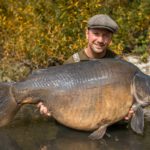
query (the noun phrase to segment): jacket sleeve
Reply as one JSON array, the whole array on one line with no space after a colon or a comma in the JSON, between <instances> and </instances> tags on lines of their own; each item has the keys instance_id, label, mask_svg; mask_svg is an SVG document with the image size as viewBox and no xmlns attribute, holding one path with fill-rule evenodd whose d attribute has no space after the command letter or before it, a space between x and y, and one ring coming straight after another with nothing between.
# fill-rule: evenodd
<instances>
[{"instance_id":1,"label":"jacket sleeve","mask_svg":"<svg viewBox=\"0 0 150 150\"><path fill-rule=\"evenodd\" d=\"M75 63L73 57L71 55L66 61L65 60L63 64L66 64Z\"/></svg>"}]
</instances>

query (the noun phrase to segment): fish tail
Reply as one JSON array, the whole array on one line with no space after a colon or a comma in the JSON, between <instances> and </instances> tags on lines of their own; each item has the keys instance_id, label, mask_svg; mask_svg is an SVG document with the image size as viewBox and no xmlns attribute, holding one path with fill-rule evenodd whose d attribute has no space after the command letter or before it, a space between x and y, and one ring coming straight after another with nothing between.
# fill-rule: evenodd
<instances>
[{"instance_id":1,"label":"fish tail","mask_svg":"<svg viewBox=\"0 0 150 150\"><path fill-rule=\"evenodd\" d=\"M12 89L14 82L8 83L3 82L1 83L0 84L0 127L5 125L9 123L15 115L18 110L18 105L13 96Z\"/></svg>"}]
</instances>

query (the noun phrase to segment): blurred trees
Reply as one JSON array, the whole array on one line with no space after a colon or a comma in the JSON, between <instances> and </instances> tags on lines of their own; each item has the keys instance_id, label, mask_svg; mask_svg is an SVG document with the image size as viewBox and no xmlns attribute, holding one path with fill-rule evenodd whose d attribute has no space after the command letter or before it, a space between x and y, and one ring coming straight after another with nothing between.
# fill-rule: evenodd
<instances>
[{"instance_id":1,"label":"blurred trees","mask_svg":"<svg viewBox=\"0 0 150 150\"><path fill-rule=\"evenodd\" d=\"M0 0L0 56L1 60L0 67L0 80L3 81L19 80L25 77L31 70L55 64L57 62L61 63L76 51L78 51L86 45L85 34L86 24L88 19L95 14L104 13L108 14L118 23L120 28L118 33L114 37L113 43L111 45L112 50L113 50L119 54L126 53L138 53L145 59L148 55L148 51L150 48L150 0L115 0L117 1L109 0L81 0L83 1L75 0L20 0L22 1L14 0Z\"/></svg>"}]
</instances>

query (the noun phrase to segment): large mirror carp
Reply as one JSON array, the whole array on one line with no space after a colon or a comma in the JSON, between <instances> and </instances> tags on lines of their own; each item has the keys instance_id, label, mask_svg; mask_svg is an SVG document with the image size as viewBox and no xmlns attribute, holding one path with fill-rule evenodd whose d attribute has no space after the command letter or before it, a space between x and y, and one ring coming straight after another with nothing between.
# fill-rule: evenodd
<instances>
[{"instance_id":1,"label":"large mirror carp","mask_svg":"<svg viewBox=\"0 0 150 150\"><path fill-rule=\"evenodd\" d=\"M57 120L60 123L68 127L79 130L88 131L93 131L89 137L93 139L101 139L105 133L108 126L117 122L124 118L127 114L131 107L135 112L131 120L131 128L137 133L142 134L144 126L144 117L143 108L150 104L150 77L141 72L136 66L130 63L123 60L117 59L103 59L99 60L95 60L57 66L39 70L33 72L26 80L14 83L0 83L0 126L6 125L14 116L17 112L19 108L25 104L37 104L41 100L51 113L51 116Z\"/></svg>"}]
</instances>

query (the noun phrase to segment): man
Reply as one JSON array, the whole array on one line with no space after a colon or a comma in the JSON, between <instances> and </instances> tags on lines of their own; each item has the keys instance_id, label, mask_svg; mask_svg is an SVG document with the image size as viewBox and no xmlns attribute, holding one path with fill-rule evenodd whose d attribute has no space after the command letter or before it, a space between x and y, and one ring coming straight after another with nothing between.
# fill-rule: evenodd
<instances>
[{"instance_id":1,"label":"man","mask_svg":"<svg viewBox=\"0 0 150 150\"><path fill-rule=\"evenodd\" d=\"M87 47L80 51L72 55L65 63L69 63L78 62L84 60L94 59L107 58L114 58L118 56L108 48L112 40L112 37L115 32L117 32L118 28L118 27L117 23L108 16L107 15L99 14L100 15L96 15L89 19L88 24L88 28L86 31L86 38L88 42Z\"/></svg>"},{"instance_id":2,"label":"man","mask_svg":"<svg viewBox=\"0 0 150 150\"><path fill-rule=\"evenodd\" d=\"M118 56L107 47L111 44L113 34L117 32L118 28L118 26L116 22L113 19L106 15L102 14L98 14L90 18L88 22L88 27L86 31L86 35L87 43L88 41L87 47L76 53L71 56L68 60L64 62L64 64L71 63L79 62L81 61L93 59L110 58L117 58ZM41 113L46 115L50 115L50 114L45 106L41 103L40 102L37 106L39 107ZM133 114L133 112L131 109L128 114L125 118L127 120L129 120Z\"/></svg>"}]
</instances>

